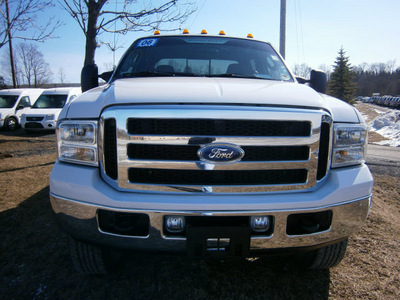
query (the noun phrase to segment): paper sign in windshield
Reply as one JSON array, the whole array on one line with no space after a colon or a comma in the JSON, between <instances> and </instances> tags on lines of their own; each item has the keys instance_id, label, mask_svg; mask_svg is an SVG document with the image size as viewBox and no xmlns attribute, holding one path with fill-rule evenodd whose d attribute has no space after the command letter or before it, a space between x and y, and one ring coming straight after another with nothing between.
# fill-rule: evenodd
<instances>
[{"instance_id":1,"label":"paper sign in windshield","mask_svg":"<svg viewBox=\"0 0 400 300\"><path fill-rule=\"evenodd\" d=\"M147 39L143 39L139 41L138 42L136 46L137 47L153 47L157 44L158 40L157 38L151 38Z\"/></svg>"}]
</instances>

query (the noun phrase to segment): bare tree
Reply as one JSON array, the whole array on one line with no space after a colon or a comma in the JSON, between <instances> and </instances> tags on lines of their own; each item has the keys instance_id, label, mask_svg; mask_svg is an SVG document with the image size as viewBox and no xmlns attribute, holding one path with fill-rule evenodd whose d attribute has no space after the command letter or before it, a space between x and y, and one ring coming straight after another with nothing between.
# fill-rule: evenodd
<instances>
[{"instance_id":1,"label":"bare tree","mask_svg":"<svg viewBox=\"0 0 400 300\"><path fill-rule=\"evenodd\" d=\"M369 67L367 62L363 62L356 67L359 71L360 72L364 72L368 71L368 69Z\"/></svg>"},{"instance_id":2,"label":"bare tree","mask_svg":"<svg viewBox=\"0 0 400 300\"><path fill-rule=\"evenodd\" d=\"M43 41L53 37L54 30L62 24L58 21L54 21L54 17L46 18L47 22L44 24L39 24L38 21L37 14L45 11L46 9L54 6L53 1L29 0L0 0L0 48L9 42L9 38L8 34L10 33L12 39L20 39L34 41ZM7 10L7 5L8 7L8 13Z\"/></svg>"},{"instance_id":3,"label":"bare tree","mask_svg":"<svg viewBox=\"0 0 400 300\"><path fill-rule=\"evenodd\" d=\"M65 71L63 67L60 67L58 70L58 77L60 81L61 84L62 82L62 84L66 82L66 75Z\"/></svg>"},{"instance_id":4,"label":"bare tree","mask_svg":"<svg viewBox=\"0 0 400 300\"><path fill-rule=\"evenodd\" d=\"M108 62L103 63L103 66L105 70L114 70L116 66L115 65L113 62L110 61Z\"/></svg>"},{"instance_id":5,"label":"bare tree","mask_svg":"<svg viewBox=\"0 0 400 300\"><path fill-rule=\"evenodd\" d=\"M10 57L8 53L7 52L3 52L2 57L0 63L0 73L1 75L4 79L7 84L13 86L13 75L11 70ZM18 59L16 58L14 61L14 74L15 84L14 88L19 86L21 75L19 69Z\"/></svg>"},{"instance_id":6,"label":"bare tree","mask_svg":"<svg viewBox=\"0 0 400 300\"><path fill-rule=\"evenodd\" d=\"M58 21L55 21L53 17L46 18L47 22L42 24L38 22L37 14L42 13L48 8L54 6L53 2L48 0L0 0L0 48L8 43L9 47L10 62L13 86L16 87L17 83L14 60L13 47L12 43L13 39L20 39L34 41L44 41L55 36L53 34L56 28L57 28L62 24Z\"/></svg>"},{"instance_id":7,"label":"bare tree","mask_svg":"<svg viewBox=\"0 0 400 300\"><path fill-rule=\"evenodd\" d=\"M380 72L380 65L382 64L378 63L372 63L371 65L370 63L369 70L370 72L375 74L379 74Z\"/></svg>"},{"instance_id":8,"label":"bare tree","mask_svg":"<svg viewBox=\"0 0 400 300\"><path fill-rule=\"evenodd\" d=\"M52 72L48 63L44 60L44 56L39 50L37 46L33 44L22 43L16 46L18 47L16 52L18 60L20 72L21 72L22 82L26 84L30 87L35 87L35 88L43 86L45 84L50 82L52 77Z\"/></svg>"},{"instance_id":9,"label":"bare tree","mask_svg":"<svg viewBox=\"0 0 400 300\"><path fill-rule=\"evenodd\" d=\"M5 80L0 74L0 89L2 89L6 88L6 85Z\"/></svg>"},{"instance_id":10,"label":"bare tree","mask_svg":"<svg viewBox=\"0 0 400 300\"><path fill-rule=\"evenodd\" d=\"M293 73L297 76L303 77L303 78L307 79L311 76L310 75L311 68L305 63L301 64L295 64L293 68Z\"/></svg>"},{"instance_id":11,"label":"bare tree","mask_svg":"<svg viewBox=\"0 0 400 300\"><path fill-rule=\"evenodd\" d=\"M122 1L120 8L116 4L106 0L62 0L63 7L76 21L86 37L86 42L84 66L95 64L95 50L102 43L98 40L98 36L103 33L112 33L125 34L131 31L147 31L161 28L163 24L168 24L168 30L175 30L179 28L195 10L193 4L189 3L184 3L180 0L172 0L154 1L142 1L128 0Z\"/></svg>"},{"instance_id":12,"label":"bare tree","mask_svg":"<svg viewBox=\"0 0 400 300\"><path fill-rule=\"evenodd\" d=\"M386 66L386 71L391 74L395 72L396 68L396 60L395 59L387 61Z\"/></svg>"}]
</instances>

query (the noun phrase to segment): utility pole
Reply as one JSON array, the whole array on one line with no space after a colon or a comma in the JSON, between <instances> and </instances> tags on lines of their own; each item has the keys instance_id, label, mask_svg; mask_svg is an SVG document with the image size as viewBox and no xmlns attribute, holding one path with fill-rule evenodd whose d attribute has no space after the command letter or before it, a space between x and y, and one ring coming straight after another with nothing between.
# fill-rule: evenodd
<instances>
[{"instance_id":1,"label":"utility pole","mask_svg":"<svg viewBox=\"0 0 400 300\"><path fill-rule=\"evenodd\" d=\"M283 58L285 58L285 49L286 27L286 0L281 0L280 20L280 53Z\"/></svg>"},{"instance_id":2,"label":"utility pole","mask_svg":"<svg viewBox=\"0 0 400 300\"><path fill-rule=\"evenodd\" d=\"M16 78L15 67L13 53L12 41L11 30L11 26L9 12L9 5L8 0L5 0L6 9L7 25L7 34L9 42L9 47L11 71L12 75L13 87L15 88L17 87Z\"/></svg>"}]
</instances>

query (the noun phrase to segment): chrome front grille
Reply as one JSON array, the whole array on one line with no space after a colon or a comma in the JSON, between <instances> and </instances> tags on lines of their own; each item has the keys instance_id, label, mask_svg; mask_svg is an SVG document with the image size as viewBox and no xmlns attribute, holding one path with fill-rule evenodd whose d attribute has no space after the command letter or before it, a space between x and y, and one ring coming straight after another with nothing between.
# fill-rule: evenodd
<instances>
[{"instance_id":1,"label":"chrome front grille","mask_svg":"<svg viewBox=\"0 0 400 300\"><path fill-rule=\"evenodd\" d=\"M320 110L241 106L162 105L111 106L102 113L100 125L100 150L101 171L103 179L116 189L129 191L138 190L160 192L187 192L244 193L306 189L316 185L317 181L323 179L328 172L332 126L330 116L325 112ZM227 143L240 146L246 153L240 162L220 165L201 161L196 153L200 147L211 143Z\"/></svg>"}]
</instances>

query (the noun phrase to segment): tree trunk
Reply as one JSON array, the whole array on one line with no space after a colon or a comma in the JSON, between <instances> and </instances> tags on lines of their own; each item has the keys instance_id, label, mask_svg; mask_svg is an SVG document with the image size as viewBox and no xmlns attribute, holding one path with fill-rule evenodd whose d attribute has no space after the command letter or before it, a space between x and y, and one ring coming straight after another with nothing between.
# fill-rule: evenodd
<instances>
[{"instance_id":1,"label":"tree trunk","mask_svg":"<svg viewBox=\"0 0 400 300\"><path fill-rule=\"evenodd\" d=\"M88 0L88 19L87 23L86 42L85 55L84 66L89 65L95 64L95 53L97 46L96 35L97 37L97 22L99 13L101 9L105 2L105 0L100 0L97 2L93 0Z\"/></svg>"},{"instance_id":2,"label":"tree trunk","mask_svg":"<svg viewBox=\"0 0 400 300\"><path fill-rule=\"evenodd\" d=\"M10 22L9 9L8 0L5 1L6 7L7 27L7 31L9 46L9 52L12 77L13 87L16 88L17 86L16 76L14 59L13 52L12 40L11 31L11 26Z\"/></svg>"}]
</instances>

